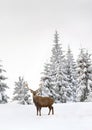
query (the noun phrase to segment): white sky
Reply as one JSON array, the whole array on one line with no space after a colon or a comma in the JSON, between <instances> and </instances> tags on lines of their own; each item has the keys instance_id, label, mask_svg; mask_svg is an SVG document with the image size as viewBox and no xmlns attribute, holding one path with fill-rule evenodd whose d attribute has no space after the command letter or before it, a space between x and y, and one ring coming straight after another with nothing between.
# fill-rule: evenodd
<instances>
[{"instance_id":1,"label":"white sky","mask_svg":"<svg viewBox=\"0 0 92 130\"><path fill-rule=\"evenodd\" d=\"M91 54L92 42L92 0L0 0L0 58L3 62L2 63L7 72L8 82L10 88L14 88L14 82L17 81L19 76L24 76L24 79L28 81L30 84L31 88L37 88L39 85L39 81L41 76L40 74L43 70L44 63L46 62L51 55L51 51L53 43L54 34L56 29L57 29L59 34L60 34L60 39L62 43L63 50L66 51L68 45L69 43L74 55L77 55L81 46L88 49Z\"/></svg>"}]
</instances>

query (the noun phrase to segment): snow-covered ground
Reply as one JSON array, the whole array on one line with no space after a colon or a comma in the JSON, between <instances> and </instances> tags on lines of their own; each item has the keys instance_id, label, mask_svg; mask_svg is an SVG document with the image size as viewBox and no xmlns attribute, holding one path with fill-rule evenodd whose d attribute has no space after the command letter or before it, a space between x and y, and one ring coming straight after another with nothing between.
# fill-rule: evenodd
<instances>
[{"instance_id":1,"label":"snow-covered ground","mask_svg":"<svg viewBox=\"0 0 92 130\"><path fill-rule=\"evenodd\" d=\"M0 105L0 130L92 130L92 103L68 103L66 104L54 104L54 108L55 114L53 115L47 115L48 111L48 108L43 108L42 111L42 116L36 116L36 110L34 105L28 105L10 104Z\"/></svg>"}]
</instances>

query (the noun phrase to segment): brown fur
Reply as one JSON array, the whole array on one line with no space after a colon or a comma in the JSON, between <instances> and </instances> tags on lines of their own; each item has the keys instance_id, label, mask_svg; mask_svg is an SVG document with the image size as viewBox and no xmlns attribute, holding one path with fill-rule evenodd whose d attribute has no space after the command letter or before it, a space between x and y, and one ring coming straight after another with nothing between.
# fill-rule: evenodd
<instances>
[{"instance_id":1,"label":"brown fur","mask_svg":"<svg viewBox=\"0 0 92 130\"><path fill-rule=\"evenodd\" d=\"M53 105L54 101L54 99L50 97L46 97L38 96L37 94L39 91L39 89L35 91L34 91L31 89L29 89L33 95L33 101L36 107L37 111L37 116L39 111L39 115L41 116L41 108L44 107L48 107L49 108L49 112L48 114L49 116L52 109L52 114L54 114L54 109L52 105ZM28 87L27 83L26 86Z\"/></svg>"}]
</instances>

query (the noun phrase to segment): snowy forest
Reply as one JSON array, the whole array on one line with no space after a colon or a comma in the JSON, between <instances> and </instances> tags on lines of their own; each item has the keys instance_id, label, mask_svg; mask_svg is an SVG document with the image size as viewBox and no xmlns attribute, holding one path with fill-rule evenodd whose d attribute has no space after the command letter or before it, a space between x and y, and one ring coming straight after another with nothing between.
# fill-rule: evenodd
<instances>
[{"instance_id":1,"label":"snowy forest","mask_svg":"<svg viewBox=\"0 0 92 130\"><path fill-rule=\"evenodd\" d=\"M54 40L52 50L52 54L50 57L49 62L44 64L44 69L42 73L41 71L41 80L39 81L41 85L41 90L40 95L43 96L47 96L52 97L55 99L55 103L59 103L76 102L91 102L92 100L92 64L91 53L90 55L87 49L81 48L77 58L75 60L71 49L69 45L66 51L62 49L62 44L61 44L58 32L56 31L54 35ZM18 76L18 81L14 81L15 85L14 92L13 91L12 101L16 101L20 104L31 104L31 95L27 88L26 89L24 85L25 81L24 78L22 76ZM8 78L4 76L6 72L6 70L4 70L0 62L0 104L7 103L8 103L9 97L6 90L10 87L9 86L7 86L6 78L7 80Z\"/></svg>"}]
</instances>

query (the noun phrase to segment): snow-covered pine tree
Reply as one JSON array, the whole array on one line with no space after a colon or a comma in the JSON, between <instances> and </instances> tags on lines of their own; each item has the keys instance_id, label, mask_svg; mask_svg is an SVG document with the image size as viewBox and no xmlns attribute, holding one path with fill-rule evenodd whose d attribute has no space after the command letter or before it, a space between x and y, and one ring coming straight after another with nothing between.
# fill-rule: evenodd
<instances>
[{"instance_id":1,"label":"snow-covered pine tree","mask_svg":"<svg viewBox=\"0 0 92 130\"><path fill-rule=\"evenodd\" d=\"M8 78L5 77L3 73L7 71L5 70L4 70L2 65L0 65L0 104L7 103L9 98L7 95L8 94L5 94L7 88L9 88L6 83L3 82Z\"/></svg>"},{"instance_id":2,"label":"snow-covered pine tree","mask_svg":"<svg viewBox=\"0 0 92 130\"><path fill-rule=\"evenodd\" d=\"M77 90L77 101L85 101L87 98L91 89L91 85L90 85L92 82L92 65L90 56L91 56L88 52L87 50L81 49L80 53L77 60L77 65L78 79L79 88Z\"/></svg>"},{"instance_id":3,"label":"snow-covered pine tree","mask_svg":"<svg viewBox=\"0 0 92 130\"><path fill-rule=\"evenodd\" d=\"M55 99L55 102L66 102L65 91L66 91L65 88L66 87L64 79L65 78L64 73L64 66L65 60L62 49L61 45L59 43L59 36L56 30L54 37L54 45L52 49L52 55L50 59L50 63L45 64L45 68L43 73L43 77L41 78L42 86L42 95L46 95L51 96Z\"/></svg>"},{"instance_id":4,"label":"snow-covered pine tree","mask_svg":"<svg viewBox=\"0 0 92 130\"><path fill-rule=\"evenodd\" d=\"M66 101L71 102L77 101L76 100L76 90L78 86L77 77L76 64L74 60L73 55L69 46L68 45L68 50L66 56L66 57L65 72L67 77L66 80L67 84L66 89Z\"/></svg>"},{"instance_id":5,"label":"snow-covered pine tree","mask_svg":"<svg viewBox=\"0 0 92 130\"><path fill-rule=\"evenodd\" d=\"M88 102L92 102L92 81L90 84L90 90L86 100L84 101Z\"/></svg>"},{"instance_id":6,"label":"snow-covered pine tree","mask_svg":"<svg viewBox=\"0 0 92 130\"><path fill-rule=\"evenodd\" d=\"M30 95L28 92L28 90L24 85L25 82L23 77L20 76L18 80L18 82L15 82L15 86L13 96L14 94L13 101L17 101L19 104L23 104L23 105L27 104L31 104L31 100Z\"/></svg>"}]
</instances>

